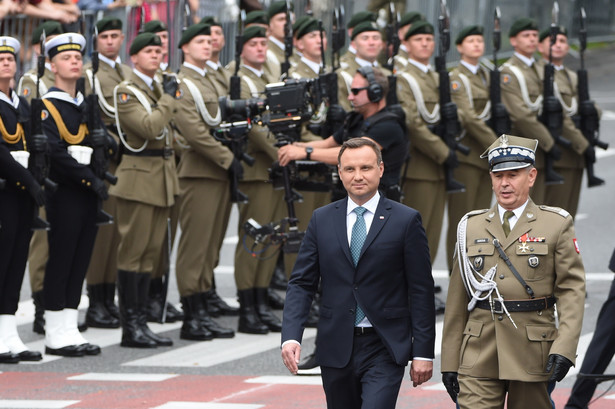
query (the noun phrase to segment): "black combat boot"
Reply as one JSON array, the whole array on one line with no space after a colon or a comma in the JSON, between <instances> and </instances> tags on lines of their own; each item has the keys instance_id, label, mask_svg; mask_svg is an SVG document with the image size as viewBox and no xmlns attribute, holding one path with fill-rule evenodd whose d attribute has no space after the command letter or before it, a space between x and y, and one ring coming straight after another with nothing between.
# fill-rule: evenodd
<instances>
[{"instance_id":1,"label":"black combat boot","mask_svg":"<svg viewBox=\"0 0 615 409\"><path fill-rule=\"evenodd\" d=\"M281 332L281 321L271 310L268 303L268 298L267 294L268 288L255 288L256 311L261 322L267 326L270 331L275 332Z\"/></svg>"},{"instance_id":2,"label":"black combat boot","mask_svg":"<svg viewBox=\"0 0 615 409\"><path fill-rule=\"evenodd\" d=\"M201 323L202 327L208 330L213 334L214 338L232 338L236 335L233 330L222 326L212 319L206 308L204 306L202 302L205 296L201 293L202 294L196 294L200 302L197 304L198 308L196 311L196 315Z\"/></svg>"},{"instance_id":3,"label":"black combat boot","mask_svg":"<svg viewBox=\"0 0 615 409\"><path fill-rule=\"evenodd\" d=\"M180 338L182 339L200 341L205 341L213 339L215 335L207 329L202 326L199 315L203 310L202 301L199 294L194 294L190 296L180 298L182 305L184 318L180 333Z\"/></svg>"},{"instance_id":4,"label":"black combat boot","mask_svg":"<svg viewBox=\"0 0 615 409\"><path fill-rule=\"evenodd\" d=\"M118 291L120 320L122 329L122 339L120 345L124 347L143 348L154 348L158 346L154 341L145 335L139 324L138 275L137 273L122 270L118 270L118 275L117 277L118 283L117 287Z\"/></svg>"},{"instance_id":5,"label":"black combat boot","mask_svg":"<svg viewBox=\"0 0 615 409\"><path fill-rule=\"evenodd\" d=\"M119 328L120 324L119 320L111 315L106 307L105 300L105 288L104 284L98 284L96 285L88 285L87 289L89 300L89 306L86 313L86 323L89 327L100 328Z\"/></svg>"},{"instance_id":6,"label":"black combat boot","mask_svg":"<svg viewBox=\"0 0 615 409\"><path fill-rule=\"evenodd\" d=\"M115 303L115 299L116 287L115 283L103 283L104 289L104 300L107 311L114 317L118 319L120 318L120 315L118 307Z\"/></svg>"},{"instance_id":7,"label":"black combat boot","mask_svg":"<svg viewBox=\"0 0 615 409\"><path fill-rule=\"evenodd\" d=\"M238 293L240 305L240 311L238 328L238 332L253 334L267 334L269 331L268 327L262 323L256 311L255 304L255 293L253 288L243 290L239 290Z\"/></svg>"},{"instance_id":8,"label":"black combat boot","mask_svg":"<svg viewBox=\"0 0 615 409\"><path fill-rule=\"evenodd\" d=\"M150 279L149 294L147 308L147 322L160 322L162 315L162 309L165 302L163 295L163 279L161 278ZM184 315L170 303L166 302L166 311L165 322L170 323L182 320Z\"/></svg>"},{"instance_id":9,"label":"black combat boot","mask_svg":"<svg viewBox=\"0 0 615 409\"><path fill-rule=\"evenodd\" d=\"M43 335L45 334L44 304L44 292L42 289L41 291L33 292L32 297L35 309L35 314L33 324L33 332Z\"/></svg>"},{"instance_id":10,"label":"black combat boot","mask_svg":"<svg viewBox=\"0 0 615 409\"><path fill-rule=\"evenodd\" d=\"M226 316L235 316L239 315L239 309L231 306L226 303L217 293L215 289L212 289L201 294L204 302L205 307L209 315L213 317Z\"/></svg>"},{"instance_id":11,"label":"black combat boot","mask_svg":"<svg viewBox=\"0 0 615 409\"><path fill-rule=\"evenodd\" d=\"M288 283L285 271L284 257L284 253L280 252L273 274L272 279L270 284L270 288L278 290L285 291Z\"/></svg>"},{"instance_id":12,"label":"black combat boot","mask_svg":"<svg viewBox=\"0 0 615 409\"><path fill-rule=\"evenodd\" d=\"M172 346L173 344L172 340L166 337L160 336L151 331L147 324L147 320L149 300L148 299L150 280L151 275L148 273L138 274L138 285L139 315L138 321L141 329L146 336L155 342L157 346Z\"/></svg>"}]
</instances>

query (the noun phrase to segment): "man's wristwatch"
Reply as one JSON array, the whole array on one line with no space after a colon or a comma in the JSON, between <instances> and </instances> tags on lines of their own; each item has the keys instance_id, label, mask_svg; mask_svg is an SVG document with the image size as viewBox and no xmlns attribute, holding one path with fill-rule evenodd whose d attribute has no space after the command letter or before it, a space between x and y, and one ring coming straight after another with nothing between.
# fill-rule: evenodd
<instances>
[{"instance_id":1,"label":"man's wristwatch","mask_svg":"<svg viewBox=\"0 0 615 409\"><path fill-rule=\"evenodd\" d=\"M306 160L311 160L311 155L314 149L313 147L309 146L308 146L305 148L306 152Z\"/></svg>"}]
</instances>

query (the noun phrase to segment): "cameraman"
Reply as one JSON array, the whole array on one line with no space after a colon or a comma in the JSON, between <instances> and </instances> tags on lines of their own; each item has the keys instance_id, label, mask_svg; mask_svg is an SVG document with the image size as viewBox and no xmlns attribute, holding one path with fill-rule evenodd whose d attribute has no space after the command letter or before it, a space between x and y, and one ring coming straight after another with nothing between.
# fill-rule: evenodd
<instances>
[{"instance_id":1,"label":"cameraman","mask_svg":"<svg viewBox=\"0 0 615 409\"><path fill-rule=\"evenodd\" d=\"M386 109L386 96L388 92L388 79L379 68L368 67L359 68L353 78L348 98L353 110L345 119L343 127L339 129L325 140L306 143L297 143L281 147L278 151L278 158L282 167L294 160L301 160L305 159L319 161L330 164L337 164L337 157L341 146L344 141L357 137L366 137L374 141L381 150L385 167L383 176L381 180L380 189L389 199L400 201L401 196L399 185L401 171L407 157L408 143L404 121ZM339 106L332 106L328 115L337 115L341 111Z\"/></svg>"}]
</instances>

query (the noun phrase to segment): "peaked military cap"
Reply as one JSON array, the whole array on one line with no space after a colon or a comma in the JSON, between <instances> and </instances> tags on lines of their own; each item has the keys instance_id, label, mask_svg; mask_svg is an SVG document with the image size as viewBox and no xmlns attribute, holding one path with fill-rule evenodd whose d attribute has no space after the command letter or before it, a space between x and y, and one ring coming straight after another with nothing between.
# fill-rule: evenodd
<instances>
[{"instance_id":1,"label":"peaked military cap","mask_svg":"<svg viewBox=\"0 0 615 409\"><path fill-rule=\"evenodd\" d=\"M244 30L242 37L242 39L244 43L248 41L253 38L267 38L266 30L264 27L256 26L250 26Z\"/></svg>"},{"instance_id":2,"label":"peaked military cap","mask_svg":"<svg viewBox=\"0 0 615 409\"><path fill-rule=\"evenodd\" d=\"M426 21L422 20L416 22L412 24L410 28L405 35L404 40L408 40L411 36L421 34L434 34L434 28L432 24Z\"/></svg>"},{"instance_id":3,"label":"peaked military cap","mask_svg":"<svg viewBox=\"0 0 615 409\"><path fill-rule=\"evenodd\" d=\"M401 18L399 22L399 27L403 27L407 25L415 23L415 22L425 20L425 16L422 14L416 11L412 11L404 14Z\"/></svg>"},{"instance_id":4,"label":"peaked military cap","mask_svg":"<svg viewBox=\"0 0 615 409\"><path fill-rule=\"evenodd\" d=\"M45 53L47 57L51 59L59 53L69 51L77 51L83 54L85 50L86 42L85 38L80 33L64 33L53 38L46 42Z\"/></svg>"},{"instance_id":5,"label":"peaked military cap","mask_svg":"<svg viewBox=\"0 0 615 409\"><path fill-rule=\"evenodd\" d=\"M159 20L152 20L146 23L145 23L142 29L142 32L155 33L161 32L164 31L168 31L167 25L161 21Z\"/></svg>"},{"instance_id":6,"label":"peaked military cap","mask_svg":"<svg viewBox=\"0 0 615 409\"><path fill-rule=\"evenodd\" d=\"M509 37L515 37L519 32L529 30L538 31L538 26L535 20L531 18L520 18L513 23L509 31Z\"/></svg>"},{"instance_id":7,"label":"peaked military cap","mask_svg":"<svg viewBox=\"0 0 615 409\"><path fill-rule=\"evenodd\" d=\"M64 32L62 26L59 22L55 21L46 21L35 28L32 34L31 44L37 44L40 42L40 38L44 30L46 36L49 37L49 36L63 34Z\"/></svg>"},{"instance_id":8,"label":"peaked military cap","mask_svg":"<svg viewBox=\"0 0 615 409\"><path fill-rule=\"evenodd\" d=\"M9 53L15 56L19 53L20 49L20 42L16 39L12 37L8 36L0 36L0 53Z\"/></svg>"},{"instance_id":9,"label":"peaked military cap","mask_svg":"<svg viewBox=\"0 0 615 409\"><path fill-rule=\"evenodd\" d=\"M185 29L182 34L181 38L177 47L180 48L185 44L189 43L193 38L199 35L211 35L211 26L209 25L199 23L191 26Z\"/></svg>"},{"instance_id":10,"label":"peaked military cap","mask_svg":"<svg viewBox=\"0 0 615 409\"><path fill-rule=\"evenodd\" d=\"M285 13L287 11L286 2L282 0L278 1L272 2L268 9L267 14L270 20L274 15L281 13Z\"/></svg>"},{"instance_id":11,"label":"peaked military cap","mask_svg":"<svg viewBox=\"0 0 615 409\"><path fill-rule=\"evenodd\" d=\"M538 144L538 140L503 134L479 157L482 158L487 158L491 172L520 169L528 167L535 163L535 154Z\"/></svg>"},{"instance_id":12,"label":"peaked military cap","mask_svg":"<svg viewBox=\"0 0 615 409\"><path fill-rule=\"evenodd\" d=\"M148 46L162 46L162 42L159 36L154 33L148 32L142 32L136 36L131 45L129 51L129 53L131 56L136 54L144 48Z\"/></svg>"},{"instance_id":13,"label":"peaked military cap","mask_svg":"<svg viewBox=\"0 0 615 409\"><path fill-rule=\"evenodd\" d=\"M539 39L540 43L541 42L545 39L550 36L551 32L551 28L550 27L540 32ZM566 27L559 25L561 26L557 26L557 34L561 34L567 37L568 37L568 35Z\"/></svg>"},{"instance_id":14,"label":"peaked military cap","mask_svg":"<svg viewBox=\"0 0 615 409\"><path fill-rule=\"evenodd\" d=\"M360 34L364 32L377 31L379 32L379 29L376 23L371 21L366 21L361 23L354 27L351 38L351 40L353 40Z\"/></svg>"},{"instance_id":15,"label":"peaked military cap","mask_svg":"<svg viewBox=\"0 0 615 409\"><path fill-rule=\"evenodd\" d=\"M459 33L456 39L455 44L460 45L466 37L473 35L480 35L482 36L484 32L484 27L479 25L473 25L465 27L464 27Z\"/></svg>"},{"instance_id":16,"label":"peaked military cap","mask_svg":"<svg viewBox=\"0 0 615 409\"><path fill-rule=\"evenodd\" d=\"M205 16L207 17L203 17L199 23L204 24L206 24L212 26L217 26L221 27L221 24L212 16Z\"/></svg>"},{"instance_id":17,"label":"peaked military cap","mask_svg":"<svg viewBox=\"0 0 615 409\"><path fill-rule=\"evenodd\" d=\"M303 25L301 25L297 31L296 36L297 40L301 38L305 35L311 32L320 30L319 29L319 21L314 18L310 18L309 20L305 21Z\"/></svg>"},{"instance_id":18,"label":"peaked military cap","mask_svg":"<svg viewBox=\"0 0 615 409\"><path fill-rule=\"evenodd\" d=\"M360 11L362 12L355 13L347 24L347 28L350 29L350 28L354 28L359 24L363 22L374 22L378 19L376 14L369 11Z\"/></svg>"},{"instance_id":19,"label":"peaked military cap","mask_svg":"<svg viewBox=\"0 0 615 409\"><path fill-rule=\"evenodd\" d=\"M262 24L268 26L269 24L269 18L266 12L261 10L256 10L248 13L247 13L245 21L245 25L256 24Z\"/></svg>"},{"instance_id":20,"label":"peaked military cap","mask_svg":"<svg viewBox=\"0 0 615 409\"><path fill-rule=\"evenodd\" d=\"M111 16L107 16L96 22L96 27L99 34L105 31L114 30L122 30L123 26L122 22L119 18Z\"/></svg>"}]
</instances>

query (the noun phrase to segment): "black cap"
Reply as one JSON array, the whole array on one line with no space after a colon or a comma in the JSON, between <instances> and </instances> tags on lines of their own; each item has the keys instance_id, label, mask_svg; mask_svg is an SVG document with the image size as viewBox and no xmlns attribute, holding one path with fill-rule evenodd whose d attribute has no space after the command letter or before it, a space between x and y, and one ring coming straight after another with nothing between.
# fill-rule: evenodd
<instances>
[{"instance_id":1,"label":"black cap","mask_svg":"<svg viewBox=\"0 0 615 409\"><path fill-rule=\"evenodd\" d=\"M425 20L425 16L422 14L416 11L412 11L404 14L401 18L399 22L399 26L400 28L410 24L416 23L414 22Z\"/></svg>"},{"instance_id":2,"label":"black cap","mask_svg":"<svg viewBox=\"0 0 615 409\"><path fill-rule=\"evenodd\" d=\"M119 18L111 16L107 16L96 22L96 27L99 34L105 31L114 30L122 30L123 26L122 22Z\"/></svg>"},{"instance_id":3,"label":"black cap","mask_svg":"<svg viewBox=\"0 0 615 409\"><path fill-rule=\"evenodd\" d=\"M541 42L546 38L550 36L551 32L551 28L550 27L540 32L539 39L540 43ZM561 34L567 37L568 37L567 30L565 27L560 25L561 26L557 26L557 34Z\"/></svg>"},{"instance_id":4,"label":"black cap","mask_svg":"<svg viewBox=\"0 0 615 409\"><path fill-rule=\"evenodd\" d=\"M168 31L168 28L166 24L159 20L152 20L146 23L145 23L142 29L142 32L156 33L164 31Z\"/></svg>"},{"instance_id":5,"label":"black cap","mask_svg":"<svg viewBox=\"0 0 615 409\"><path fill-rule=\"evenodd\" d=\"M364 21L355 26L352 33L351 40L354 40L360 33L372 31L378 31L379 33L379 29L376 23L371 21Z\"/></svg>"},{"instance_id":6,"label":"black cap","mask_svg":"<svg viewBox=\"0 0 615 409\"><path fill-rule=\"evenodd\" d=\"M376 14L369 11L360 11L362 12L355 13L347 24L348 29L356 27L359 24L363 22L374 22L378 19Z\"/></svg>"},{"instance_id":7,"label":"black cap","mask_svg":"<svg viewBox=\"0 0 615 409\"><path fill-rule=\"evenodd\" d=\"M162 42L159 36L154 33L148 32L142 32L136 36L131 45L129 51L129 53L131 56L136 54L144 48L148 46L162 46Z\"/></svg>"},{"instance_id":8,"label":"black cap","mask_svg":"<svg viewBox=\"0 0 615 409\"><path fill-rule=\"evenodd\" d=\"M299 28L296 33L296 38L299 39L303 37L305 35L311 32L315 31L319 31L319 21L314 18L311 18L303 23Z\"/></svg>"},{"instance_id":9,"label":"black cap","mask_svg":"<svg viewBox=\"0 0 615 409\"><path fill-rule=\"evenodd\" d=\"M266 29L260 26L250 26L244 30L242 37L242 39L244 43L248 41L253 38L261 37L263 38L267 38Z\"/></svg>"},{"instance_id":10,"label":"black cap","mask_svg":"<svg viewBox=\"0 0 615 409\"><path fill-rule=\"evenodd\" d=\"M199 23L204 24L206 24L212 26L217 26L221 27L221 24L217 21L215 17L211 16L204 16Z\"/></svg>"},{"instance_id":11,"label":"black cap","mask_svg":"<svg viewBox=\"0 0 615 409\"><path fill-rule=\"evenodd\" d=\"M538 26L535 20L530 18L524 17L526 18L521 18L515 21L512 25L509 31L509 37L515 37L519 32L529 30L538 31Z\"/></svg>"},{"instance_id":12,"label":"black cap","mask_svg":"<svg viewBox=\"0 0 615 409\"><path fill-rule=\"evenodd\" d=\"M408 40L411 36L421 34L429 34L434 35L434 29L433 25L426 21L422 20L416 22L412 24L410 28L405 35L404 40Z\"/></svg>"},{"instance_id":13,"label":"black cap","mask_svg":"<svg viewBox=\"0 0 615 409\"><path fill-rule=\"evenodd\" d=\"M473 35L479 35L483 36L484 30L483 26L477 25L472 25L463 28L458 35L455 42L458 45L460 45L466 37Z\"/></svg>"},{"instance_id":14,"label":"black cap","mask_svg":"<svg viewBox=\"0 0 615 409\"><path fill-rule=\"evenodd\" d=\"M46 36L48 37L52 35L57 35L65 33L62 26L59 22L55 21L46 21L35 28L32 34L31 43L32 45L40 43L40 38L44 30Z\"/></svg>"},{"instance_id":15,"label":"black cap","mask_svg":"<svg viewBox=\"0 0 615 409\"><path fill-rule=\"evenodd\" d=\"M286 5L286 1L281 0L279 1L272 2L267 12L269 19L270 19L275 15L281 13L285 13L287 9Z\"/></svg>"},{"instance_id":16,"label":"black cap","mask_svg":"<svg viewBox=\"0 0 615 409\"><path fill-rule=\"evenodd\" d=\"M199 35L211 35L211 30L209 25L198 23L200 24L195 24L185 29L182 34L181 38L177 47L180 48L185 44L189 43L193 38Z\"/></svg>"},{"instance_id":17,"label":"black cap","mask_svg":"<svg viewBox=\"0 0 615 409\"><path fill-rule=\"evenodd\" d=\"M269 24L269 18L266 12L262 10L255 10L250 12L246 14L245 24L246 26L252 24L262 24L268 26Z\"/></svg>"}]
</instances>

